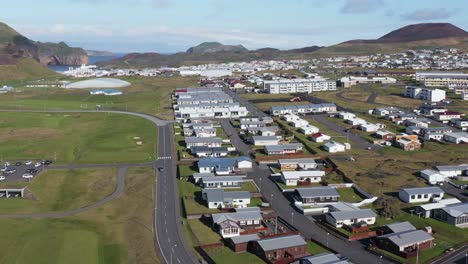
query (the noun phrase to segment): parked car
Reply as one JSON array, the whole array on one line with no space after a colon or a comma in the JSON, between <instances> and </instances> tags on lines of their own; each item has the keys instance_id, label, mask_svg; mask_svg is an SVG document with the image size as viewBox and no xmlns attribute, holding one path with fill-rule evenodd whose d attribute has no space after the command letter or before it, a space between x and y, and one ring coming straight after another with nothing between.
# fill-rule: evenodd
<instances>
[{"instance_id":1,"label":"parked car","mask_svg":"<svg viewBox=\"0 0 468 264\"><path fill-rule=\"evenodd\" d=\"M7 160L4 164L4 166L8 167L9 165L10 167L10 164Z\"/></svg>"},{"instance_id":2,"label":"parked car","mask_svg":"<svg viewBox=\"0 0 468 264\"><path fill-rule=\"evenodd\" d=\"M42 163L38 162L34 164L34 168L35 166L37 168L42 166Z\"/></svg>"},{"instance_id":3,"label":"parked car","mask_svg":"<svg viewBox=\"0 0 468 264\"><path fill-rule=\"evenodd\" d=\"M7 178L5 176L1 175L0 177L0 181L3 181Z\"/></svg>"},{"instance_id":4,"label":"parked car","mask_svg":"<svg viewBox=\"0 0 468 264\"><path fill-rule=\"evenodd\" d=\"M5 166L0 169L1 172L6 172L4 171L8 170L8 167Z\"/></svg>"},{"instance_id":5,"label":"parked car","mask_svg":"<svg viewBox=\"0 0 468 264\"><path fill-rule=\"evenodd\" d=\"M32 161L27 161L23 164L27 165L31 165L32 163Z\"/></svg>"},{"instance_id":6,"label":"parked car","mask_svg":"<svg viewBox=\"0 0 468 264\"><path fill-rule=\"evenodd\" d=\"M23 173L22 178L27 179L32 179L33 177L33 175L31 174L24 174Z\"/></svg>"},{"instance_id":7,"label":"parked car","mask_svg":"<svg viewBox=\"0 0 468 264\"><path fill-rule=\"evenodd\" d=\"M26 172L27 173L31 174L35 174L39 171L38 170L34 168L29 168L31 169L27 169Z\"/></svg>"},{"instance_id":8,"label":"parked car","mask_svg":"<svg viewBox=\"0 0 468 264\"><path fill-rule=\"evenodd\" d=\"M19 161L15 163L16 166L20 166L23 164L21 163L23 162Z\"/></svg>"},{"instance_id":9,"label":"parked car","mask_svg":"<svg viewBox=\"0 0 468 264\"><path fill-rule=\"evenodd\" d=\"M44 164L49 165L54 161L51 160L45 160Z\"/></svg>"},{"instance_id":10,"label":"parked car","mask_svg":"<svg viewBox=\"0 0 468 264\"><path fill-rule=\"evenodd\" d=\"M3 173L8 174L12 174L16 172L16 169L8 169Z\"/></svg>"}]
</instances>

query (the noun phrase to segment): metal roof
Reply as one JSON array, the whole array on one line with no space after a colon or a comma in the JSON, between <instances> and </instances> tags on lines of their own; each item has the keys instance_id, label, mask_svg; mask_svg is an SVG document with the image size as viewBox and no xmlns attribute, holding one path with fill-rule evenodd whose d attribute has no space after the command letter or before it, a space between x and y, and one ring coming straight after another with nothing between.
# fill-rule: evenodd
<instances>
[{"instance_id":1,"label":"metal roof","mask_svg":"<svg viewBox=\"0 0 468 264\"><path fill-rule=\"evenodd\" d=\"M446 166L436 166L436 169L439 171L455 171L464 170L468 170L468 164L460 164L462 165Z\"/></svg>"},{"instance_id":2,"label":"metal roof","mask_svg":"<svg viewBox=\"0 0 468 264\"><path fill-rule=\"evenodd\" d=\"M445 211L445 212L453 217L458 217L464 215L468 215L468 203L461 203L463 204L458 204L450 205L444 208L441 209Z\"/></svg>"},{"instance_id":3,"label":"metal roof","mask_svg":"<svg viewBox=\"0 0 468 264\"><path fill-rule=\"evenodd\" d=\"M287 179L297 179L301 177L321 177L325 175L325 171L317 170L305 170L303 171L283 171L281 172L284 178Z\"/></svg>"},{"instance_id":4,"label":"metal roof","mask_svg":"<svg viewBox=\"0 0 468 264\"><path fill-rule=\"evenodd\" d=\"M245 243L251 241L259 240L261 238L256 234L251 234L247 235L244 235L232 237L230 238L233 242L234 244L238 244Z\"/></svg>"},{"instance_id":5,"label":"metal roof","mask_svg":"<svg viewBox=\"0 0 468 264\"><path fill-rule=\"evenodd\" d=\"M247 199L251 198L251 196L249 192L245 191L227 192L223 189L203 189L203 194L205 194L207 199L207 202L225 202L230 201L234 199Z\"/></svg>"},{"instance_id":6,"label":"metal roof","mask_svg":"<svg viewBox=\"0 0 468 264\"><path fill-rule=\"evenodd\" d=\"M409 231L405 231L397 233L393 233L381 236L379 237L382 238L386 238L393 242L396 245L400 247L404 247L412 245L419 243L422 243L429 240L433 240L434 238L426 232L422 230L407 230Z\"/></svg>"},{"instance_id":7,"label":"metal roof","mask_svg":"<svg viewBox=\"0 0 468 264\"><path fill-rule=\"evenodd\" d=\"M217 137L207 137L203 138L197 137L185 137L185 142L188 143L222 143L223 140L221 138Z\"/></svg>"},{"instance_id":8,"label":"metal roof","mask_svg":"<svg viewBox=\"0 0 468 264\"><path fill-rule=\"evenodd\" d=\"M314 159L310 158L302 158L298 159L279 159L278 161L281 165L281 163L285 164L285 163L302 164L316 164L316 161Z\"/></svg>"},{"instance_id":9,"label":"metal roof","mask_svg":"<svg viewBox=\"0 0 468 264\"><path fill-rule=\"evenodd\" d=\"M433 194L444 193L444 191L440 188L435 186L433 187L429 187L411 188L404 188L400 190L404 192L405 192L410 195L427 194Z\"/></svg>"},{"instance_id":10,"label":"metal roof","mask_svg":"<svg viewBox=\"0 0 468 264\"><path fill-rule=\"evenodd\" d=\"M394 233L397 233L405 231L413 230L417 230L416 229L412 224L407 221L403 222L396 223L390 224L386 226Z\"/></svg>"},{"instance_id":11,"label":"metal roof","mask_svg":"<svg viewBox=\"0 0 468 264\"><path fill-rule=\"evenodd\" d=\"M325 186L323 187L319 187L301 188L295 189L298 194L299 194L301 198L325 197L336 196L340 196L336 189L331 187L327 187Z\"/></svg>"},{"instance_id":12,"label":"metal roof","mask_svg":"<svg viewBox=\"0 0 468 264\"><path fill-rule=\"evenodd\" d=\"M265 146L265 150L268 152L273 151L283 151L287 149L299 149L303 147L303 144L301 143L289 143L291 144L273 145L269 145Z\"/></svg>"},{"instance_id":13,"label":"metal roof","mask_svg":"<svg viewBox=\"0 0 468 264\"><path fill-rule=\"evenodd\" d=\"M299 235L287 235L289 236L284 236L268 238L262 239L257 241L257 242L264 251L268 251L285 248L289 248L299 246L303 246L307 244L305 240Z\"/></svg>"},{"instance_id":14,"label":"metal roof","mask_svg":"<svg viewBox=\"0 0 468 264\"><path fill-rule=\"evenodd\" d=\"M361 209L357 210L347 211L331 212L327 213L332 216L336 221L340 221L345 220L352 219L367 218L376 217L376 214L370 209Z\"/></svg>"},{"instance_id":15,"label":"metal roof","mask_svg":"<svg viewBox=\"0 0 468 264\"><path fill-rule=\"evenodd\" d=\"M440 202L425 204L419 206L419 207L426 211L443 208L447 206L448 205L457 204L461 203L461 201L455 198L448 198L450 199L445 199L438 201Z\"/></svg>"},{"instance_id":16,"label":"metal roof","mask_svg":"<svg viewBox=\"0 0 468 264\"><path fill-rule=\"evenodd\" d=\"M250 158L243 156L239 157L231 158L219 158L211 157L203 158L198 161L198 166L199 168L204 167L215 167L219 168L234 167L240 162L244 161L253 162Z\"/></svg>"},{"instance_id":17,"label":"metal roof","mask_svg":"<svg viewBox=\"0 0 468 264\"><path fill-rule=\"evenodd\" d=\"M349 262L345 260L340 260L335 254L331 253L320 253L322 254L317 254L312 256L308 256L301 259L302 260L307 261L307 263L314 264L348 264Z\"/></svg>"},{"instance_id":18,"label":"metal roof","mask_svg":"<svg viewBox=\"0 0 468 264\"><path fill-rule=\"evenodd\" d=\"M252 137L254 141L264 140L279 141L279 138L275 136L254 136Z\"/></svg>"},{"instance_id":19,"label":"metal roof","mask_svg":"<svg viewBox=\"0 0 468 264\"><path fill-rule=\"evenodd\" d=\"M261 213L257 211L245 211L243 212L226 213L212 214L212 216L213 222L218 224L224 221L228 220L232 221L237 222L245 220L261 220L263 219Z\"/></svg>"},{"instance_id":20,"label":"metal roof","mask_svg":"<svg viewBox=\"0 0 468 264\"><path fill-rule=\"evenodd\" d=\"M225 181L234 182L242 182L243 180L243 176L215 176L211 177L202 177L201 179L203 183L207 183L222 182L227 182Z\"/></svg>"}]
</instances>

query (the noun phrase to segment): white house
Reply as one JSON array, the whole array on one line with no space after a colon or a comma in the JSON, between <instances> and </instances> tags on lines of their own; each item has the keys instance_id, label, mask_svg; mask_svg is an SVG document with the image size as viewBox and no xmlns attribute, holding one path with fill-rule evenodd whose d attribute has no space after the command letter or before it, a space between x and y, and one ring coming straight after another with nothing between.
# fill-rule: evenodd
<instances>
[{"instance_id":1,"label":"white house","mask_svg":"<svg viewBox=\"0 0 468 264\"><path fill-rule=\"evenodd\" d=\"M375 224L376 218L376 214L370 209L357 209L359 210L354 210L340 211L330 212L326 214L326 221L333 226L337 228L341 228L345 225L347 226L363 224L367 225L371 225Z\"/></svg>"},{"instance_id":2,"label":"white house","mask_svg":"<svg viewBox=\"0 0 468 264\"><path fill-rule=\"evenodd\" d=\"M241 232L246 228L253 228L260 227L263 218L261 214L260 208L256 207L249 207L247 208L236 209L236 212L225 213L211 214L212 218L213 224L223 238L227 238L232 237L239 236Z\"/></svg>"},{"instance_id":3,"label":"white house","mask_svg":"<svg viewBox=\"0 0 468 264\"><path fill-rule=\"evenodd\" d=\"M422 187L420 188L404 188L399 191L399 198L403 201L407 203L416 203L433 201L437 201L442 199L444 194L444 191L438 187Z\"/></svg>"},{"instance_id":4,"label":"white house","mask_svg":"<svg viewBox=\"0 0 468 264\"><path fill-rule=\"evenodd\" d=\"M300 127L304 127L309 125L308 121L307 121L303 119L297 119L299 120L294 120L289 123L291 123L293 127L299 128Z\"/></svg>"},{"instance_id":5,"label":"white house","mask_svg":"<svg viewBox=\"0 0 468 264\"><path fill-rule=\"evenodd\" d=\"M239 157L231 158L218 158L214 157L202 158L198 162L199 173L215 173L219 175L225 175L233 172L252 168L252 161L250 158L243 156Z\"/></svg>"},{"instance_id":6,"label":"white house","mask_svg":"<svg viewBox=\"0 0 468 264\"><path fill-rule=\"evenodd\" d=\"M468 133L466 132L454 132L450 133L447 133L443 135L443 139L448 142L457 144L461 144L468 143Z\"/></svg>"},{"instance_id":7,"label":"white house","mask_svg":"<svg viewBox=\"0 0 468 264\"><path fill-rule=\"evenodd\" d=\"M324 143L322 142L327 141L331 139L331 137L325 134L319 133L314 133L316 134L312 134L311 137L312 141L319 143Z\"/></svg>"},{"instance_id":8,"label":"white house","mask_svg":"<svg viewBox=\"0 0 468 264\"><path fill-rule=\"evenodd\" d=\"M324 150L331 153L344 152L346 149L345 145L334 141L331 141L323 145Z\"/></svg>"},{"instance_id":9,"label":"white house","mask_svg":"<svg viewBox=\"0 0 468 264\"><path fill-rule=\"evenodd\" d=\"M447 181L447 179L448 177L442 174L438 171L431 169L427 169L420 172L420 176L425 179L431 184L436 184L438 183Z\"/></svg>"},{"instance_id":10,"label":"white house","mask_svg":"<svg viewBox=\"0 0 468 264\"><path fill-rule=\"evenodd\" d=\"M369 123L365 123L367 124L361 124L359 127L359 129L365 132L375 132L379 130L381 128L378 125Z\"/></svg>"},{"instance_id":11,"label":"white house","mask_svg":"<svg viewBox=\"0 0 468 264\"><path fill-rule=\"evenodd\" d=\"M367 124L367 121L363 119L359 118L355 117L357 118L346 119L345 122L345 123L349 124L353 126L358 126L362 125Z\"/></svg>"},{"instance_id":12,"label":"white house","mask_svg":"<svg viewBox=\"0 0 468 264\"><path fill-rule=\"evenodd\" d=\"M281 117L281 118L288 122L290 122L301 119L300 117L294 114L287 114Z\"/></svg>"},{"instance_id":13,"label":"white house","mask_svg":"<svg viewBox=\"0 0 468 264\"><path fill-rule=\"evenodd\" d=\"M307 135L312 134L318 133L319 132L319 128L316 127L311 125L307 125L307 126L300 127L299 130L302 133Z\"/></svg>"},{"instance_id":14,"label":"white house","mask_svg":"<svg viewBox=\"0 0 468 264\"><path fill-rule=\"evenodd\" d=\"M281 174L281 181L288 186L296 186L299 184L307 185L311 183L315 183L320 182L325 173L324 171L316 170L305 170L301 171L282 171Z\"/></svg>"},{"instance_id":15,"label":"white house","mask_svg":"<svg viewBox=\"0 0 468 264\"><path fill-rule=\"evenodd\" d=\"M274 145L278 145L280 140L277 136L253 136L252 139L255 146L265 146Z\"/></svg>"},{"instance_id":16,"label":"white house","mask_svg":"<svg viewBox=\"0 0 468 264\"><path fill-rule=\"evenodd\" d=\"M243 208L247 207L250 203L251 199L251 194L246 191L241 191L227 192L223 189L203 189L202 194L202 198L207 204L209 209L226 208Z\"/></svg>"},{"instance_id":17,"label":"white house","mask_svg":"<svg viewBox=\"0 0 468 264\"><path fill-rule=\"evenodd\" d=\"M355 118L356 116L355 114L348 112L339 112L338 117L342 119L346 119L344 120Z\"/></svg>"}]
</instances>

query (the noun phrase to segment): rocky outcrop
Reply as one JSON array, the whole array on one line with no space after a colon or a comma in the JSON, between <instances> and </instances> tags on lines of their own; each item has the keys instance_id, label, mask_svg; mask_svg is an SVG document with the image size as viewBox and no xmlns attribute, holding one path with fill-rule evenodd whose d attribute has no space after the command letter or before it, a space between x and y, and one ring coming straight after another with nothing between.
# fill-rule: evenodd
<instances>
[{"instance_id":1,"label":"rocky outcrop","mask_svg":"<svg viewBox=\"0 0 468 264\"><path fill-rule=\"evenodd\" d=\"M89 62L89 57L86 55L81 55L77 54L77 55L70 54L68 55L39 55L39 62L44 65L75 65L88 64Z\"/></svg>"}]
</instances>

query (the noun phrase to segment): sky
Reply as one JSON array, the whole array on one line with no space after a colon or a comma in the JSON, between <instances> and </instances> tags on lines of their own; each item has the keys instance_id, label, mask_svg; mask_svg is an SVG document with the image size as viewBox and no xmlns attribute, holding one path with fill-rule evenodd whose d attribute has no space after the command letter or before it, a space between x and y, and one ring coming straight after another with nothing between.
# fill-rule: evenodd
<instances>
[{"instance_id":1,"label":"sky","mask_svg":"<svg viewBox=\"0 0 468 264\"><path fill-rule=\"evenodd\" d=\"M8 24L24 35L34 40L55 42L64 41L70 45L91 49L118 52L154 52L169 53L183 51L204 41L216 41L226 44L241 44L250 49L269 47L287 49L317 45L326 46L353 39L368 39L377 38L395 29L411 24L430 22L449 22L468 31L467 0L274 0L13 0L1 4L0 21Z\"/></svg>"}]
</instances>

